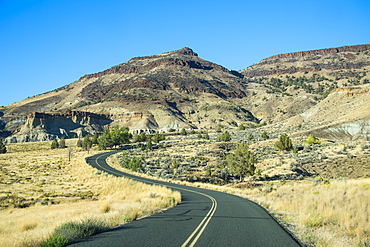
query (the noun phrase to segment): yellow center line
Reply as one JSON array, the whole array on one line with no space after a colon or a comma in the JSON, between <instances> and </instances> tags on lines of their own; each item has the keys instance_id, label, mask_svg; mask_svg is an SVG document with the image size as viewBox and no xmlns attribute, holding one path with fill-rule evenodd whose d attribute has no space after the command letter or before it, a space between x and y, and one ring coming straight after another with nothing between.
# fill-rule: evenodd
<instances>
[{"instance_id":1,"label":"yellow center line","mask_svg":"<svg viewBox=\"0 0 370 247\"><path fill-rule=\"evenodd\" d=\"M193 247L200 237L204 231L214 214L217 208L217 203L216 199L209 195L199 192L188 189L180 188L170 185L166 185L166 187L172 188L174 189L186 191L199 194L208 198L211 200L212 204L211 208L207 214L200 223L197 227L188 238L181 246L182 247L186 247L193 238L193 240L189 246L189 247ZM102 169L100 170L107 171L116 175L122 176L122 174L116 172L116 171L113 167L112 170L102 167L97 160L106 154L102 154L95 159L96 165ZM146 182L145 181L140 179L140 178L135 179L142 182ZM161 184L153 182L153 184L161 185Z\"/></svg>"}]
</instances>

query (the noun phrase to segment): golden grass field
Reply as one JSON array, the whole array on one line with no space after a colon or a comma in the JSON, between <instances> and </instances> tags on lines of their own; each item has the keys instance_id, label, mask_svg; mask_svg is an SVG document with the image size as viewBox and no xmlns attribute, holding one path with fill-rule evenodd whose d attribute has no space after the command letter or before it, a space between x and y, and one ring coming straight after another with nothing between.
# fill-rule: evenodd
<instances>
[{"instance_id":1,"label":"golden grass field","mask_svg":"<svg viewBox=\"0 0 370 247\"><path fill-rule=\"evenodd\" d=\"M237 191L241 195L252 199L265 207L283 221L290 225L289 227L293 231L306 243L315 246L370 246L370 213L369 209L370 197L370 179L360 179L358 180L335 180L328 183L320 183L309 181L294 182L283 184L276 183L265 184L264 187L257 189L244 189Z\"/></svg>"},{"instance_id":2,"label":"golden grass field","mask_svg":"<svg viewBox=\"0 0 370 247\"><path fill-rule=\"evenodd\" d=\"M50 150L50 142L7 145L9 153L0 155L1 178L0 196L3 209L0 213L0 241L3 246L36 246L51 234L56 227L68 221L84 220L90 218L103 220L114 226L144 216L173 205L172 201L165 198L174 197L178 203L181 199L181 194L162 187L146 185L122 178L117 178L97 171L85 164L84 158L99 152L94 150L89 153L75 148L71 162L68 162L67 149ZM326 180L317 178L297 181L253 181L231 185L219 186L207 184L172 181L173 182L222 191L251 199L266 208L300 239L309 246L370 246L370 240L370 179L341 179ZM119 154L109 157L108 162L117 169L121 169L118 162ZM31 203L28 208L17 208L23 204L19 198L24 198L23 203ZM74 146L73 140L68 140L67 145ZM7 202L4 198L10 198Z\"/></svg>"},{"instance_id":3,"label":"golden grass field","mask_svg":"<svg viewBox=\"0 0 370 247\"><path fill-rule=\"evenodd\" d=\"M264 207L300 239L305 244L309 246L330 246L334 247L355 246L370 246L370 213L369 209L370 199L370 178L354 179L341 179L326 180L319 177L314 179L308 178L308 179L293 181L270 181L248 182L231 185L220 186L200 183L193 183L171 180L165 181L221 191L244 197L256 202ZM120 167L118 163L118 154L110 157L110 164L115 168L130 172ZM137 175L148 177L142 174Z\"/></svg>"},{"instance_id":4,"label":"golden grass field","mask_svg":"<svg viewBox=\"0 0 370 247\"><path fill-rule=\"evenodd\" d=\"M68 162L67 149L50 150L50 142L14 144L7 145L8 153L0 155L1 178L0 187L0 194L2 209L0 213L0 240L1 246L39 246L40 243L51 235L55 228L66 222L83 220L92 218L102 220L108 223L111 227L152 214L166 208L173 206L181 200L181 194L160 186L147 185L123 178L119 178L98 172L86 164L84 158L99 151L92 151L88 153L75 148L71 162ZM74 140L68 140L67 146L75 146Z\"/></svg>"}]
</instances>

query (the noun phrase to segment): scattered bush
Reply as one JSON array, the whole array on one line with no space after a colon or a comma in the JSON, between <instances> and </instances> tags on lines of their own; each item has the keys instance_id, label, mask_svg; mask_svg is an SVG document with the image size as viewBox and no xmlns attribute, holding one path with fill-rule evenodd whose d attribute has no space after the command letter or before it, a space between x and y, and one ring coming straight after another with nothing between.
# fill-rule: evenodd
<instances>
[{"instance_id":1,"label":"scattered bush","mask_svg":"<svg viewBox=\"0 0 370 247\"><path fill-rule=\"evenodd\" d=\"M244 130L247 128L242 124L241 123L238 127L238 130Z\"/></svg>"},{"instance_id":2,"label":"scattered bush","mask_svg":"<svg viewBox=\"0 0 370 247\"><path fill-rule=\"evenodd\" d=\"M4 144L2 139L0 137L0 153L6 153L7 151L5 144Z\"/></svg>"},{"instance_id":3,"label":"scattered bush","mask_svg":"<svg viewBox=\"0 0 370 247\"><path fill-rule=\"evenodd\" d=\"M123 153L120 163L120 165L124 168L131 169L129 170L136 171L141 170L143 166L143 159L140 159L134 156L135 157L129 157L127 154Z\"/></svg>"},{"instance_id":4,"label":"scattered bush","mask_svg":"<svg viewBox=\"0 0 370 247\"><path fill-rule=\"evenodd\" d=\"M187 135L187 131L183 128L184 129L181 129L180 133L181 135L185 135L186 136Z\"/></svg>"},{"instance_id":5,"label":"scattered bush","mask_svg":"<svg viewBox=\"0 0 370 247\"><path fill-rule=\"evenodd\" d=\"M203 137L204 139L209 140L210 138L208 134L208 132L206 132Z\"/></svg>"},{"instance_id":6,"label":"scattered bush","mask_svg":"<svg viewBox=\"0 0 370 247\"><path fill-rule=\"evenodd\" d=\"M288 135L287 134L283 134L282 136L281 134L278 141L276 141L275 145L278 149L282 151L286 150L287 151L292 150L293 147L292 142Z\"/></svg>"},{"instance_id":7,"label":"scattered bush","mask_svg":"<svg viewBox=\"0 0 370 247\"><path fill-rule=\"evenodd\" d=\"M261 138L266 140L269 139L269 136L267 132L265 131L261 134Z\"/></svg>"},{"instance_id":8,"label":"scattered bush","mask_svg":"<svg viewBox=\"0 0 370 247\"><path fill-rule=\"evenodd\" d=\"M63 224L54 230L54 232L50 238L42 243L41 242L41 246L44 247L55 246L53 247L62 246L71 243L77 240L109 229L108 225L104 222L99 220L93 219L89 219L79 222L70 222Z\"/></svg>"},{"instance_id":9,"label":"scattered bush","mask_svg":"<svg viewBox=\"0 0 370 247\"><path fill-rule=\"evenodd\" d=\"M228 167L231 171L231 172L240 177L240 181L243 181L243 177L247 175L253 176L256 168L255 165L257 162L257 157L249 150L249 146L246 144L241 144L236 147L236 148L233 154L230 154L226 156L227 164L228 162Z\"/></svg>"},{"instance_id":10,"label":"scattered bush","mask_svg":"<svg viewBox=\"0 0 370 247\"><path fill-rule=\"evenodd\" d=\"M308 138L305 143L308 145L317 144L321 144L321 143L318 139L318 138L311 134Z\"/></svg>"},{"instance_id":11,"label":"scattered bush","mask_svg":"<svg viewBox=\"0 0 370 247\"><path fill-rule=\"evenodd\" d=\"M51 149L55 149L59 147L59 145L57 139L56 138L52 141L51 145Z\"/></svg>"},{"instance_id":12,"label":"scattered bush","mask_svg":"<svg viewBox=\"0 0 370 247\"><path fill-rule=\"evenodd\" d=\"M231 137L228 131L225 131L223 134L218 137L218 141L220 141L227 142L231 140Z\"/></svg>"},{"instance_id":13,"label":"scattered bush","mask_svg":"<svg viewBox=\"0 0 370 247\"><path fill-rule=\"evenodd\" d=\"M161 134L159 133L155 133L153 137L153 142L155 143L159 143L161 141L165 140L165 136L162 132Z\"/></svg>"},{"instance_id":14,"label":"scattered bush","mask_svg":"<svg viewBox=\"0 0 370 247\"><path fill-rule=\"evenodd\" d=\"M100 149L104 149L111 148L118 145L130 143L130 140L132 137L131 133L129 133L129 129L126 127L119 128L117 125L110 130L105 130L103 134L97 139L98 145ZM94 140L90 140L90 144L92 145L93 141Z\"/></svg>"},{"instance_id":15,"label":"scattered bush","mask_svg":"<svg viewBox=\"0 0 370 247\"><path fill-rule=\"evenodd\" d=\"M66 144L64 136L59 142L59 146L58 144L59 148L66 148Z\"/></svg>"}]
</instances>

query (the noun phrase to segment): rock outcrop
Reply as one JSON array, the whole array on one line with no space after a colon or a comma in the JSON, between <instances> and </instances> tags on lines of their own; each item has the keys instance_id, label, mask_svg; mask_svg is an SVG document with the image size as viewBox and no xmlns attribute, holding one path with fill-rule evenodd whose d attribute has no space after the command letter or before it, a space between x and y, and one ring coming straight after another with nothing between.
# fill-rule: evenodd
<instances>
[{"instance_id":1,"label":"rock outcrop","mask_svg":"<svg viewBox=\"0 0 370 247\"><path fill-rule=\"evenodd\" d=\"M117 65L98 73L82 76L79 80L58 89L23 100L12 105L0 108L0 137L7 137L7 142L38 141L64 137L84 136L89 133L101 132L105 126L129 127L132 132L148 132L187 129L214 129L218 126L233 129L240 125L249 126L263 122L270 124L280 123L288 119L287 125L300 124L311 129L337 123L353 122L368 116L368 97L370 81L370 45L359 45L284 54L272 56L242 71L231 71L220 65L204 60L188 47L178 50L157 55L131 58L128 62Z\"/></svg>"},{"instance_id":2,"label":"rock outcrop","mask_svg":"<svg viewBox=\"0 0 370 247\"><path fill-rule=\"evenodd\" d=\"M197 54L188 47L175 51L153 56L141 57L134 58L127 62L98 73L86 75L80 78L80 81L95 79L81 91L81 96L95 101L104 99L115 100L122 97L124 92L131 89L139 88L149 90L157 90L162 91L177 90L181 93L190 94L211 93L223 98L232 97L242 98L246 96L245 92L242 87L242 79L233 72L217 64L199 58ZM115 75L116 79L109 82L106 79L111 75ZM127 96L123 98L126 100Z\"/></svg>"},{"instance_id":3,"label":"rock outcrop","mask_svg":"<svg viewBox=\"0 0 370 247\"><path fill-rule=\"evenodd\" d=\"M310 56L323 55L339 53L348 52L361 52L365 51L370 50L370 44L365 44L363 45L345 46L336 48L318 49L319 50L304 51L291 53L281 54L275 55L268 58L262 60L261 62L272 60L278 58L300 58Z\"/></svg>"},{"instance_id":4,"label":"rock outcrop","mask_svg":"<svg viewBox=\"0 0 370 247\"><path fill-rule=\"evenodd\" d=\"M5 140L10 143L19 142L42 141L65 137L67 138L76 137L81 137L87 134L91 134L102 131L104 126L109 124L113 121L105 115L86 112L72 111L65 111L67 112L55 113L44 113L34 112L28 115L25 124L13 135Z\"/></svg>"},{"instance_id":5,"label":"rock outcrop","mask_svg":"<svg viewBox=\"0 0 370 247\"><path fill-rule=\"evenodd\" d=\"M292 74L302 72L318 72L324 70L334 71L337 70L354 70L363 68L366 66L370 66L370 44L364 44L366 45L347 46L332 48L298 52L275 55L262 60L258 63L249 67L241 72L245 77L258 77L276 75ZM357 55L363 52L363 56L359 56Z\"/></svg>"}]
</instances>

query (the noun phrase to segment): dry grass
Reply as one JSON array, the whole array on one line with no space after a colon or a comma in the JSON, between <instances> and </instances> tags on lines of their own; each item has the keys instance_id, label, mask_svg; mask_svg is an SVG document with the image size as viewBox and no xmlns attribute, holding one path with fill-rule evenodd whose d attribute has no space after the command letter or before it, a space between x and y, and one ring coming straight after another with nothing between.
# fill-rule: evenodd
<instances>
[{"instance_id":1,"label":"dry grass","mask_svg":"<svg viewBox=\"0 0 370 247\"><path fill-rule=\"evenodd\" d=\"M194 183L172 180L165 181L221 191L238 195L252 200L267 208L272 213L285 222L297 236L309 245L320 246L370 246L370 214L369 210L370 196L370 179L362 179L332 180L327 183L322 179L318 178L313 180L309 179L293 181L270 181L250 182L234 185L219 186L210 184ZM118 160L119 155L110 156L110 163L113 167L130 172L120 167ZM149 176L140 173L139 175L145 177ZM175 153L180 153L179 151L171 150ZM289 164L286 160L282 164ZM276 167L274 172L278 173ZM276 162L268 160L267 162Z\"/></svg>"},{"instance_id":2,"label":"dry grass","mask_svg":"<svg viewBox=\"0 0 370 247\"><path fill-rule=\"evenodd\" d=\"M305 181L286 183L271 183L259 184L259 186L251 189L235 189L230 188L229 192L252 199L265 207L279 218L286 222L293 232L303 241L308 245L317 246L370 246L370 213L369 209L370 197L370 179L362 179L360 180L333 180L328 184L315 182L306 180Z\"/></svg>"},{"instance_id":3,"label":"dry grass","mask_svg":"<svg viewBox=\"0 0 370 247\"><path fill-rule=\"evenodd\" d=\"M198 183L181 182L177 181L176 183L216 190L241 196L254 201L263 206L272 214L283 222L300 239L308 246L343 247L354 246L370 246L370 179L361 179L359 180L334 180L327 184L321 184L308 180L286 183L252 183L239 184L239 188Z\"/></svg>"},{"instance_id":4,"label":"dry grass","mask_svg":"<svg viewBox=\"0 0 370 247\"><path fill-rule=\"evenodd\" d=\"M11 152L1 157L0 164L6 163L7 171L11 170L16 176L21 175L16 172L20 159L34 159L33 167L45 166L45 164L40 165L37 156L62 160L56 175L59 174L61 179L68 181L68 185L54 180L54 169L48 168L49 180L45 180L42 187L43 191L52 191L56 194L71 190L76 192L90 190L94 196L84 199L77 197L73 200L63 199L57 204L42 205L40 202L26 208L19 208L12 206L0 212L0 240L1 246L37 246L53 232L55 228L67 222L93 218L106 222L110 227L152 214L175 204L166 198L175 198L177 204L181 199L180 192L174 192L164 187L147 185L123 178L114 177L103 173L99 173L85 163L84 158L97 152L75 152L72 160L69 164L65 155L66 150L48 150L49 144L40 152L25 146L26 151L21 151L22 147L18 146L10 147ZM22 184L12 181L7 187L7 192L14 189L16 193L24 193ZM27 170L32 181L41 175L38 171L31 172ZM41 158L41 164L47 161ZM31 193L31 198L37 195ZM33 186L31 181L28 186Z\"/></svg>"},{"instance_id":5,"label":"dry grass","mask_svg":"<svg viewBox=\"0 0 370 247\"><path fill-rule=\"evenodd\" d=\"M314 230L319 229L315 234L317 235L319 242L322 242L324 246L340 246L341 243L337 243L334 239L325 237L325 234L321 235L320 231L330 228L335 236L340 236L344 234L346 237L350 238L353 246L357 245L370 246L370 215L369 206L370 200L369 179L362 180L340 181L332 181L331 184L313 186L309 184L298 185L288 188L281 187L270 195L275 198L275 202L271 205L272 209L282 211L288 210L298 215L298 224L303 227L307 227ZM293 187L294 193L291 192ZM349 246L345 244L342 246Z\"/></svg>"}]
</instances>

